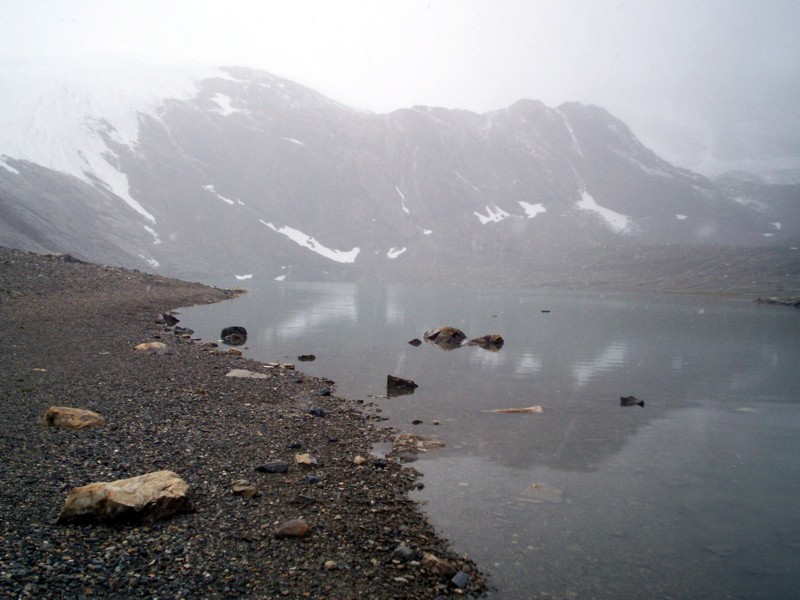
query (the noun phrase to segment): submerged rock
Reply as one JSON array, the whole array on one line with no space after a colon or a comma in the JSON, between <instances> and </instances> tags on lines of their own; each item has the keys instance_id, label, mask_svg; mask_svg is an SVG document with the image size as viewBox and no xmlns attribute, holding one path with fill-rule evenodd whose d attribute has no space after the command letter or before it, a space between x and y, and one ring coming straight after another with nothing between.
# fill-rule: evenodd
<instances>
[{"instance_id":1,"label":"submerged rock","mask_svg":"<svg viewBox=\"0 0 800 600\"><path fill-rule=\"evenodd\" d=\"M112 522L142 521L151 522L169 517L175 514L193 510L192 494L190 486L173 472L164 470L150 473L141 476L110 482L98 482L72 489L69 493L58 519L59 524L85 521Z\"/></svg>"},{"instance_id":2,"label":"submerged rock","mask_svg":"<svg viewBox=\"0 0 800 600\"><path fill-rule=\"evenodd\" d=\"M490 351L498 351L504 346L504 339L498 334L489 334L478 338L473 339L468 342L468 345L473 346L477 346Z\"/></svg>"},{"instance_id":3,"label":"submerged rock","mask_svg":"<svg viewBox=\"0 0 800 600\"><path fill-rule=\"evenodd\" d=\"M620 406L625 407L639 405L637 406L644 407L644 401L640 400L634 396L630 396L628 397L620 397Z\"/></svg>"},{"instance_id":4,"label":"submerged rock","mask_svg":"<svg viewBox=\"0 0 800 600\"><path fill-rule=\"evenodd\" d=\"M69 407L57 406L51 406L45 413L42 423L46 426L68 429L79 429L100 426L104 425L106 422L104 417L97 413L89 410Z\"/></svg>"}]
</instances>

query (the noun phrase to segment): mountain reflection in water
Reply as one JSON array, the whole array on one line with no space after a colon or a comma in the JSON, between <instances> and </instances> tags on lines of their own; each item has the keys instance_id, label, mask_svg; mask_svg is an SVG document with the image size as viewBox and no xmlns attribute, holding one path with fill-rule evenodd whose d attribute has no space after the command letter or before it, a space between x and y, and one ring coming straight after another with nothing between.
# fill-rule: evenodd
<instances>
[{"instance_id":1,"label":"mountain reflection in water","mask_svg":"<svg viewBox=\"0 0 800 600\"><path fill-rule=\"evenodd\" d=\"M419 383L413 394L377 400L390 425L443 440L448 446L425 455L413 465L425 475L425 489L417 494L437 528L493 575L499 598L527 598L544 592L554 597L790 597L800 586L800 465L796 459L800 451L800 322L796 309L756 305L748 300L637 294L579 294L494 289L270 283L228 303L183 309L182 321L206 339L214 339L223 325L241 324L250 332L247 355L260 360L289 360L312 352L318 359L300 366L306 373L335 379L339 396L372 400L385 395L388 373ZM456 326L472 338L492 333L502 334L506 344L497 352L467 346L446 352L425 343L415 348L406 342L439 325ZM484 410L541 405L543 414L490 414ZM646 405L620 407L620 397L634 395Z\"/></svg>"}]
</instances>

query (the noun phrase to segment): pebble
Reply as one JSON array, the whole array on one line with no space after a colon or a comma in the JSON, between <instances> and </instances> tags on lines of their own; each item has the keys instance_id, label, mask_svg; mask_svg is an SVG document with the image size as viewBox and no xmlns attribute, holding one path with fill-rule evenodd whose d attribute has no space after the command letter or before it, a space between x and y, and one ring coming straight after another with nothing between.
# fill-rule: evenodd
<instances>
[{"instance_id":1,"label":"pebble","mask_svg":"<svg viewBox=\"0 0 800 600\"><path fill-rule=\"evenodd\" d=\"M289 468L289 463L282 461L274 461L258 466L255 470L259 472L276 474L279 473L286 473Z\"/></svg>"}]
</instances>

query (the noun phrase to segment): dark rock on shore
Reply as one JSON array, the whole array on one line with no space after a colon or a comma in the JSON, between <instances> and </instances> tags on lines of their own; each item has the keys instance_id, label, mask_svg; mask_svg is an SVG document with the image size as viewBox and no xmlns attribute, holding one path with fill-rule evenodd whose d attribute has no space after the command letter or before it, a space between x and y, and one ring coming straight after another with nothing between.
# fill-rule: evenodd
<instances>
[{"instance_id":1,"label":"dark rock on shore","mask_svg":"<svg viewBox=\"0 0 800 600\"><path fill-rule=\"evenodd\" d=\"M800 308L800 297L774 297L770 298L757 298L755 302L760 303L774 305L790 306Z\"/></svg>"},{"instance_id":2,"label":"dark rock on shore","mask_svg":"<svg viewBox=\"0 0 800 600\"><path fill-rule=\"evenodd\" d=\"M335 396L315 397L314 391L330 383L306 375L295 383L292 371L263 365L178 336L170 336L169 352L134 352L131 348L164 333L153 317L185 305L218 301L236 296L233 292L122 269L85 264L0 248L0 318L10 338L0 348L0 541L0 597L19 598L277 598L420 598L477 596L486 589L485 579L467 559L456 555L407 496L420 477L390 456L384 468L354 465L353 456L369 456L373 444L387 440L389 433L364 417L359 404ZM54 525L67 492L88 482L115 481L163 469L174 471L193 489L196 511L149 524L112 526ZM41 426L41 417L54 400L100 413L113 425L72 432ZM432 554L471 574L465 590L457 590L443 573L421 561L403 562L402 584L391 553L401 540L421 555ZM253 474L253 467L291 456L285 445L294 442L317 458L319 464L276 476ZM275 526L303 516L311 530L301 539L275 540ZM233 494L232 482L257 478L258 494L247 500ZM270 375L268 379L225 377L233 368ZM326 419L313 418L304 412L310 397L327 413ZM313 485L303 482L309 467L321 481Z\"/></svg>"}]
</instances>

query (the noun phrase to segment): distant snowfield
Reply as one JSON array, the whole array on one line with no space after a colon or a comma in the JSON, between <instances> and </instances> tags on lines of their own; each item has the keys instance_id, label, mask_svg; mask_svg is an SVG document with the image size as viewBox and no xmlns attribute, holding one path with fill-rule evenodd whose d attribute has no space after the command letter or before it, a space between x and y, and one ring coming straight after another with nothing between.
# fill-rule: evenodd
<instances>
[{"instance_id":1,"label":"distant snowfield","mask_svg":"<svg viewBox=\"0 0 800 600\"><path fill-rule=\"evenodd\" d=\"M199 81L206 77L229 77L218 69L157 66L131 62L95 60L79 64L54 59L0 64L0 156L29 161L47 168L74 176L92 185L102 182L131 208L152 224L156 222L155 217L131 196L127 176L115 168L114 153L103 137L136 150L138 139L140 114L148 114L158 118L158 109L166 98L188 100L196 95Z\"/></svg>"},{"instance_id":2,"label":"distant snowfield","mask_svg":"<svg viewBox=\"0 0 800 600\"><path fill-rule=\"evenodd\" d=\"M630 224L630 218L627 216L604 207L600 206L588 192L584 190L581 194L582 199L577 202L578 207L584 210L596 213L603 218L608 226L615 232L620 233L626 230Z\"/></svg>"},{"instance_id":3,"label":"distant snowfield","mask_svg":"<svg viewBox=\"0 0 800 600\"><path fill-rule=\"evenodd\" d=\"M360 251L360 247L355 247L349 251L344 251L331 249L321 244L314 238L296 229L286 226L279 228L269 222L259 219L260 222L274 231L287 237L299 245L307 248L324 257L339 263L354 263Z\"/></svg>"},{"instance_id":4,"label":"distant snowfield","mask_svg":"<svg viewBox=\"0 0 800 600\"><path fill-rule=\"evenodd\" d=\"M534 218L538 214L546 212L546 208L541 203L533 204L521 201L518 202L525 212L528 218Z\"/></svg>"}]
</instances>

